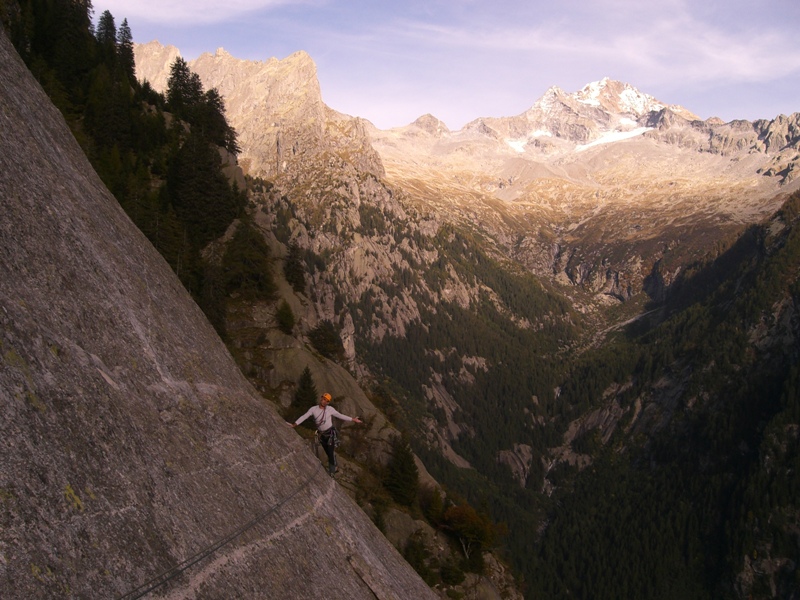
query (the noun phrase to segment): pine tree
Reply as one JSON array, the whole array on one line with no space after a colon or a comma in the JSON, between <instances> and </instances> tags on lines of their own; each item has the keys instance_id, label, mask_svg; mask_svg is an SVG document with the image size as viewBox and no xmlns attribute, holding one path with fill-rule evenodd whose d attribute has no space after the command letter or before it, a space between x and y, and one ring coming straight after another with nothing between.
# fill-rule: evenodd
<instances>
[{"instance_id":1,"label":"pine tree","mask_svg":"<svg viewBox=\"0 0 800 600\"><path fill-rule=\"evenodd\" d=\"M317 389L310 371L309 367L305 367L298 382L298 386L286 415L287 419L292 422L307 411L309 408L317 403L318 395ZM309 418L302 425L311 429L315 428L314 418Z\"/></svg>"},{"instance_id":2,"label":"pine tree","mask_svg":"<svg viewBox=\"0 0 800 600\"><path fill-rule=\"evenodd\" d=\"M271 300L274 296L277 289L272 276L272 268L270 256L270 250L260 230L256 229L247 218L239 223L223 257L222 264L225 281L225 289L228 294L237 291L247 298L254 300Z\"/></svg>"},{"instance_id":3,"label":"pine tree","mask_svg":"<svg viewBox=\"0 0 800 600\"><path fill-rule=\"evenodd\" d=\"M276 312L276 318L279 330L288 335L291 335L295 324L295 316L289 304L285 300L280 303Z\"/></svg>"},{"instance_id":4,"label":"pine tree","mask_svg":"<svg viewBox=\"0 0 800 600\"><path fill-rule=\"evenodd\" d=\"M228 124L225 114L224 100L216 88L212 88L203 95L201 101L191 111L190 118L192 125L200 130L213 144L226 148L231 154L238 154L240 150L235 129Z\"/></svg>"},{"instance_id":5,"label":"pine tree","mask_svg":"<svg viewBox=\"0 0 800 600\"><path fill-rule=\"evenodd\" d=\"M434 487L423 487L420 491L420 504L424 515L430 524L437 528L442 523L445 508L442 495L438 489Z\"/></svg>"},{"instance_id":6,"label":"pine tree","mask_svg":"<svg viewBox=\"0 0 800 600\"><path fill-rule=\"evenodd\" d=\"M43 15L49 22L50 30L39 30L41 44L46 49L44 58L53 66L59 79L73 96L79 94L84 78L92 66L95 40L92 34L91 14L93 10L91 0L73 0L75 1L51 3L42 7L44 15L37 14L37 18ZM46 40L48 35L53 36Z\"/></svg>"},{"instance_id":7,"label":"pine tree","mask_svg":"<svg viewBox=\"0 0 800 600\"><path fill-rule=\"evenodd\" d=\"M384 486L396 502L401 505L410 506L415 501L419 487L419 472L414 460L414 457L407 439L402 436L395 441L392 457L388 463Z\"/></svg>"},{"instance_id":8,"label":"pine tree","mask_svg":"<svg viewBox=\"0 0 800 600\"><path fill-rule=\"evenodd\" d=\"M192 111L201 101L203 95L202 84L198 75L190 70L188 65L182 57L178 57L171 66L166 97L168 108L177 117L188 121Z\"/></svg>"},{"instance_id":9,"label":"pine tree","mask_svg":"<svg viewBox=\"0 0 800 600\"><path fill-rule=\"evenodd\" d=\"M192 254L186 228L171 206L163 211L152 210L151 205L144 205L140 227L181 280L185 281L187 271L191 270Z\"/></svg>"},{"instance_id":10,"label":"pine tree","mask_svg":"<svg viewBox=\"0 0 800 600\"><path fill-rule=\"evenodd\" d=\"M288 253L284 265L284 275L287 281L295 292L300 293L305 293L305 276L303 263L301 257L301 250L297 244L294 242L289 245Z\"/></svg>"},{"instance_id":11,"label":"pine tree","mask_svg":"<svg viewBox=\"0 0 800 600\"><path fill-rule=\"evenodd\" d=\"M324 357L333 360L344 358L344 347L334 324L329 320L324 320L307 334L314 348Z\"/></svg>"},{"instance_id":12,"label":"pine tree","mask_svg":"<svg viewBox=\"0 0 800 600\"><path fill-rule=\"evenodd\" d=\"M117 31L113 15L109 10L105 10L101 15L99 19L95 34L96 37L101 46L115 47L117 40Z\"/></svg>"},{"instance_id":13,"label":"pine tree","mask_svg":"<svg viewBox=\"0 0 800 600\"><path fill-rule=\"evenodd\" d=\"M242 194L236 194L231 188L221 170L221 160L217 148L211 145L207 139L198 133L192 132L171 162L167 180L170 201L181 220L186 224L193 243L200 247L222 235L233 221L238 216L246 201Z\"/></svg>"},{"instance_id":14,"label":"pine tree","mask_svg":"<svg viewBox=\"0 0 800 600\"><path fill-rule=\"evenodd\" d=\"M131 87L129 83L120 81L117 69L110 68L105 64L100 64L92 73L90 79L91 83L88 90L84 112L85 126L92 135L98 151L100 154L116 144L122 150L131 149L133 132L131 126L130 112L132 102Z\"/></svg>"},{"instance_id":15,"label":"pine tree","mask_svg":"<svg viewBox=\"0 0 800 600\"><path fill-rule=\"evenodd\" d=\"M117 34L118 54L118 58L120 66L132 85L136 85L135 66L135 61L133 47L133 38L131 30L128 24L127 19L123 19Z\"/></svg>"}]
</instances>

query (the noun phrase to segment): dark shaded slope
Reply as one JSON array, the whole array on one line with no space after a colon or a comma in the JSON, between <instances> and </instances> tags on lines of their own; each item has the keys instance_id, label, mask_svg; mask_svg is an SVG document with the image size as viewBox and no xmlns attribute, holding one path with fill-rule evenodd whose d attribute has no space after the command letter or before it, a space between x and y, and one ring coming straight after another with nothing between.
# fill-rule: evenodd
<instances>
[{"instance_id":1,"label":"dark shaded slope","mask_svg":"<svg viewBox=\"0 0 800 600\"><path fill-rule=\"evenodd\" d=\"M99 181L62 120L0 31L0 402L0 595L4 598L119 597L216 542L257 516L265 516L256 526L153 593L173 597L311 598L432 598L428 588L334 482L325 476L318 462L239 373L223 345L165 263L139 233Z\"/></svg>"},{"instance_id":2,"label":"dark shaded slope","mask_svg":"<svg viewBox=\"0 0 800 600\"><path fill-rule=\"evenodd\" d=\"M798 382L800 371L800 194L794 193L770 220L750 229L725 253L681 283L667 307L675 312L649 331L631 329L628 340L615 339L584 363L591 366L572 379L599 371L613 351L630 356L628 372L621 370L604 385L630 380L629 391L616 394L615 400L621 409L616 431L603 440L600 429L587 431L572 447L592 454L592 464L580 472L563 471L548 525L532 564L531 597L566 598L797 598L800 580L798 533L800 485L800 396ZM565 396L581 391L579 384L563 387Z\"/></svg>"}]
</instances>

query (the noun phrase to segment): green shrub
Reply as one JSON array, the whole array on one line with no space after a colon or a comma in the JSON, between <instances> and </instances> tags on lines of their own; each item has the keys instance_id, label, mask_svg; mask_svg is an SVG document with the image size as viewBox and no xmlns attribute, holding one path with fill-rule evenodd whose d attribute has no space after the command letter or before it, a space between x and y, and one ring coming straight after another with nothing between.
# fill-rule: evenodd
<instances>
[{"instance_id":1,"label":"green shrub","mask_svg":"<svg viewBox=\"0 0 800 600\"><path fill-rule=\"evenodd\" d=\"M429 586L435 585L437 579L436 574L428 565L428 561L430 554L423 541L419 536L415 534L410 537L407 543L403 554L406 560Z\"/></svg>"},{"instance_id":2,"label":"green shrub","mask_svg":"<svg viewBox=\"0 0 800 600\"><path fill-rule=\"evenodd\" d=\"M284 300L279 305L276 313L276 317L279 330L287 335L291 335L295 324L295 317L288 303Z\"/></svg>"},{"instance_id":3,"label":"green shrub","mask_svg":"<svg viewBox=\"0 0 800 600\"><path fill-rule=\"evenodd\" d=\"M324 320L319 325L309 332L309 338L314 348L323 356L332 360L340 359L344 359L344 349L341 340L335 327L332 322L328 320Z\"/></svg>"},{"instance_id":4,"label":"green shrub","mask_svg":"<svg viewBox=\"0 0 800 600\"><path fill-rule=\"evenodd\" d=\"M463 570L453 560L447 560L441 566L440 574L443 583L447 585L457 585L461 583L465 580L465 575Z\"/></svg>"},{"instance_id":5,"label":"green shrub","mask_svg":"<svg viewBox=\"0 0 800 600\"><path fill-rule=\"evenodd\" d=\"M236 291L242 294L246 298L254 300L269 300L273 298L277 289L272 276L270 253L269 247L260 232L247 221L241 221L223 256L222 265L225 281L225 288L228 293Z\"/></svg>"}]
</instances>

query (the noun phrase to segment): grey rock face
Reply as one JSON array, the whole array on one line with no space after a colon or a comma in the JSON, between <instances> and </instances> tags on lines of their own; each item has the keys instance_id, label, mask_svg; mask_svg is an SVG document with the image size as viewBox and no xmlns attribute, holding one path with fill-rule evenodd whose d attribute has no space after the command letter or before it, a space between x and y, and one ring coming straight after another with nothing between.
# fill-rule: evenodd
<instances>
[{"instance_id":1,"label":"grey rock face","mask_svg":"<svg viewBox=\"0 0 800 600\"><path fill-rule=\"evenodd\" d=\"M246 174L274 178L290 172L295 174L309 168L334 167L383 176L383 169L379 157L370 144L365 121L337 113L323 103L315 63L307 53L299 51L281 60L251 61L235 58L220 47L214 54L205 53L188 63L193 72L197 73L206 89L216 88L224 98L227 117L237 131L243 152L239 161ZM154 89L165 92L171 63L180 52L172 46L163 46L156 41L135 46L137 73L140 79L149 74L152 79Z\"/></svg>"},{"instance_id":2,"label":"grey rock face","mask_svg":"<svg viewBox=\"0 0 800 600\"><path fill-rule=\"evenodd\" d=\"M163 46L155 41L147 44L135 44L135 57L137 78L141 81L147 81L156 90L161 91L166 90L170 72L169 68L180 55L179 50L174 46Z\"/></svg>"},{"instance_id":3,"label":"grey rock face","mask_svg":"<svg viewBox=\"0 0 800 600\"><path fill-rule=\"evenodd\" d=\"M296 435L244 379L218 337L163 260L135 228L95 174L61 118L0 31L0 279L0 594L3 598L120 597L230 537L229 542L153 592L152 597L259 598L432 598L433 593L324 470Z\"/></svg>"}]
</instances>

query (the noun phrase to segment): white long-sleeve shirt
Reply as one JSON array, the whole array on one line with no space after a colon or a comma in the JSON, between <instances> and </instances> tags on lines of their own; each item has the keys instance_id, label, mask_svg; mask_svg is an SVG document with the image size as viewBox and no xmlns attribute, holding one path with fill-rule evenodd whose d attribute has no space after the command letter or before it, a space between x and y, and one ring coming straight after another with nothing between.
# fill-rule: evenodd
<instances>
[{"instance_id":1,"label":"white long-sleeve shirt","mask_svg":"<svg viewBox=\"0 0 800 600\"><path fill-rule=\"evenodd\" d=\"M344 421L354 421L351 417L340 413L335 409L330 406L326 406L323 410L318 404L310 408L307 412L295 421L295 425L299 425L309 417L314 416L315 424L319 432L327 431L333 425L332 418L335 417Z\"/></svg>"}]
</instances>

